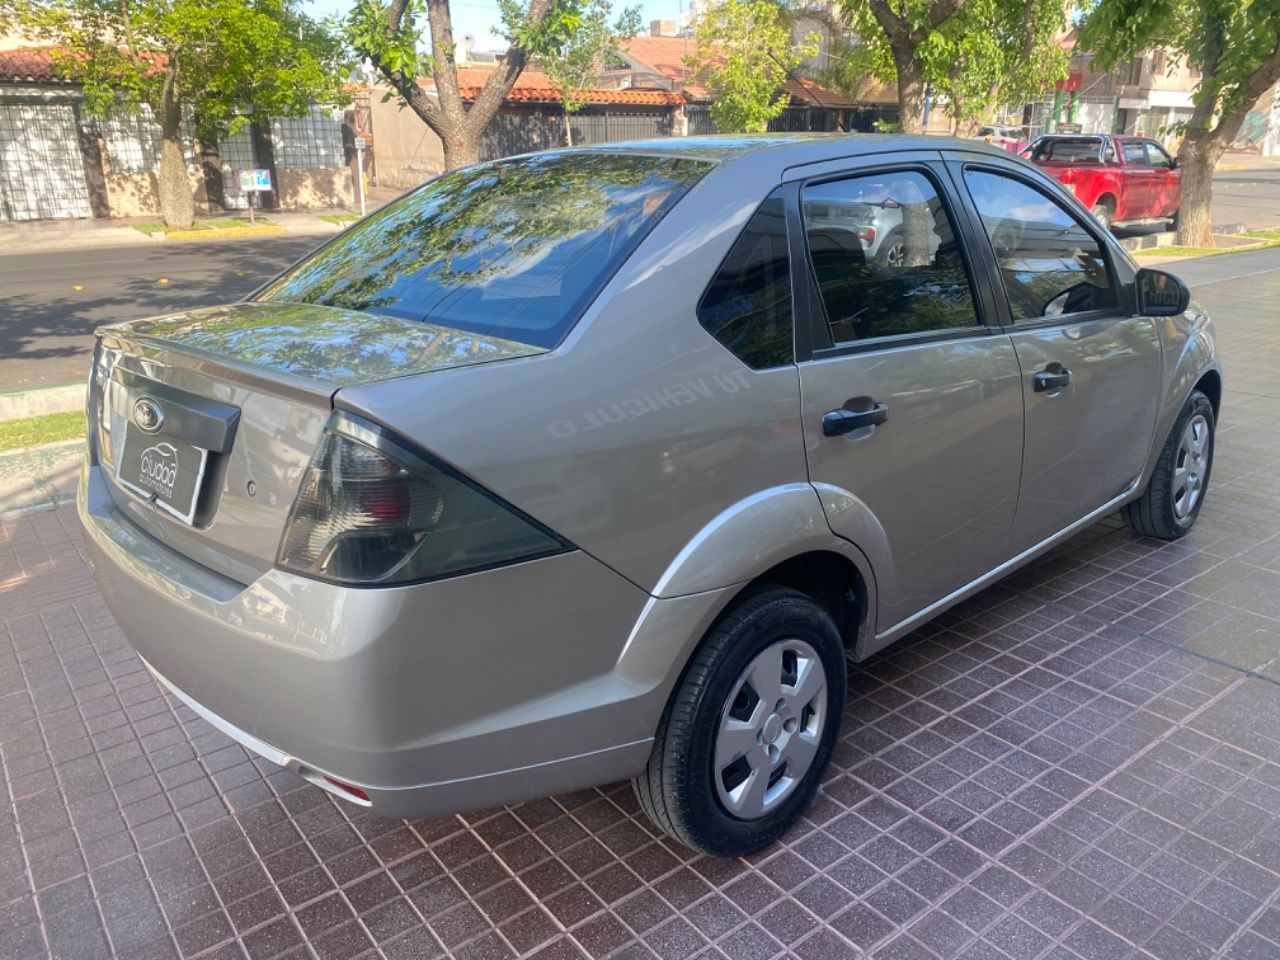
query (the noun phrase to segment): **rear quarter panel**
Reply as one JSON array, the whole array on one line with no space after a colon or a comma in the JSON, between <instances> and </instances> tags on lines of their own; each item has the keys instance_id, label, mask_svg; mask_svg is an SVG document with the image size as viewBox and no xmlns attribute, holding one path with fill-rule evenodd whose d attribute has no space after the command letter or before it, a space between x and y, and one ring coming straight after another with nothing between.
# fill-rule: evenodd
<instances>
[{"instance_id":1,"label":"rear quarter panel","mask_svg":"<svg viewBox=\"0 0 1280 960\"><path fill-rule=\"evenodd\" d=\"M686 543L729 507L765 489L808 482L799 417L799 382L794 364L762 372L750 369L700 328L695 311L702 292L747 219L779 181L781 170L776 160L750 155L712 171L668 214L610 282L564 342L548 355L341 390L336 405L383 423L440 456L644 588L652 591Z\"/></svg>"}]
</instances>

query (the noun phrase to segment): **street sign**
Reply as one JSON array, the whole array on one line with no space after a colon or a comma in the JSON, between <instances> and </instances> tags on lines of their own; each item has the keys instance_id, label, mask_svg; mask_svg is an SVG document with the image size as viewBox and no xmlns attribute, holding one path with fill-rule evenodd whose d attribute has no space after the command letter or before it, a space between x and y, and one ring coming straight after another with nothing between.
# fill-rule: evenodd
<instances>
[{"instance_id":1,"label":"street sign","mask_svg":"<svg viewBox=\"0 0 1280 960\"><path fill-rule=\"evenodd\" d=\"M245 193L258 192L268 192L272 190L270 172L266 169L239 170L239 182L240 190Z\"/></svg>"}]
</instances>

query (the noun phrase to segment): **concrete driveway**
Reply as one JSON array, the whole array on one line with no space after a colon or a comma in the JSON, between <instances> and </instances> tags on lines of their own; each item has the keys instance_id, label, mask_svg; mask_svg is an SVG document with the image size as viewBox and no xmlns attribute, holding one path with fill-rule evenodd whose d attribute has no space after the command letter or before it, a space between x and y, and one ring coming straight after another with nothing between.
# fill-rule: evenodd
<instances>
[{"instance_id":1,"label":"concrete driveway","mask_svg":"<svg viewBox=\"0 0 1280 960\"><path fill-rule=\"evenodd\" d=\"M466 816L400 823L367 815L247 754L158 690L114 625L83 562L74 516L67 506L0 519L0 767L11 804L0 816L0 956L8 958L426 958L722 958L1052 960L1127 958L1269 960L1280 957L1280 492L1280 249L1181 265L1216 318L1229 378L1211 490L1195 533L1175 545L1133 539L1113 517L852 672L843 735L819 801L782 843L747 861L703 859L656 835L624 784Z\"/></svg>"}]
</instances>

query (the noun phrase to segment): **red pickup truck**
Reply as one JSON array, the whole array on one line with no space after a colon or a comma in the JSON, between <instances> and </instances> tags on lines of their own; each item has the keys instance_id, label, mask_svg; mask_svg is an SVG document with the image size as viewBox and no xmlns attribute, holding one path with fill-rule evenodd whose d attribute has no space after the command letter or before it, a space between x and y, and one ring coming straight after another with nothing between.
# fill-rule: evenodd
<instances>
[{"instance_id":1,"label":"red pickup truck","mask_svg":"<svg viewBox=\"0 0 1280 960\"><path fill-rule=\"evenodd\" d=\"M1022 155L1038 165L1074 193L1104 226L1157 219L1171 219L1176 223L1181 193L1181 173L1175 160L1157 142L1141 137L1102 135L1045 135L1036 139L1021 151Z\"/></svg>"}]
</instances>

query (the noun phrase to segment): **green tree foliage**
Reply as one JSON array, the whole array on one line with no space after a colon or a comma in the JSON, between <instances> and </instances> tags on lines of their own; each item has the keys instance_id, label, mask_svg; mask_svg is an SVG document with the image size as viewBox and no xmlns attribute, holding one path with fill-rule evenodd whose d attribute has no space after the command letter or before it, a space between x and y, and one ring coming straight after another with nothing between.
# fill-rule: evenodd
<instances>
[{"instance_id":1,"label":"green tree foliage","mask_svg":"<svg viewBox=\"0 0 1280 960\"><path fill-rule=\"evenodd\" d=\"M1280 80L1280 0L1094 0L1085 10L1086 15L1080 35L1080 46L1096 51L1096 63L1104 69L1139 55L1156 39L1171 55L1171 65L1182 64L1201 72L1191 117L1183 126L1184 138L1177 157L1182 170L1182 198L1177 243L1204 247L1212 244L1210 209L1213 170L1224 152L1237 136L1248 112L1266 90Z\"/></svg>"},{"instance_id":2,"label":"green tree foliage","mask_svg":"<svg viewBox=\"0 0 1280 960\"><path fill-rule=\"evenodd\" d=\"M942 32L966 5L967 0L841 0L852 27L861 39L859 46L849 51L850 70L865 67L887 81L891 80L897 83L899 107L899 130L905 133L923 132L923 110L925 86L929 78L929 65L937 61L933 51L945 43Z\"/></svg>"},{"instance_id":3,"label":"green tree foliage","mask_svg":"<svg viewBox=\"0 0 1280 960\"><path fill-rule=\"evenodd\" d=\"M711 116L718 129L727 132L763 132L770 121L784 110L789 100L780 88L806 58L816 55L820 36L811 32L798 43L793 39L792 20L775 0L721 0L704 11L694 26L697 52L686 60L686 66L706 84L713 97Z\"/></svg>"},{"instance_id":4,"label":"green tree foliage","mask_svg":"<svg viewBox=\"0 0 1280 960\"><path fill-rule=\"evenodd\" d=\"M340 103L344 70L338 42L324 27L301 13L295 0L55 0L33 3L22 0L0 0L10 6L7 18L13 27L41 42L59 45L56 64L83 87L87 111L100 116L115 110L149 107L162 131L159 191L162 218L169 227L189 228L194 216L193 197L182 147L184 108L197 136L208 140L239 129L255 119L304 113L315 102Z\"/></svg>"},{"instance_id":5,"label":"green tree foliage","mask_svg":"<svg viewBox=\"0 0 1280 960\"><path fill-rule=\"evenodd\" d=\"M926 83L940 99L945 100L960 132L970 132L1003 101L1018 100L1048 88L1067 74L1067 56L1055 39L1067 26L1065 0L907 0L895 4L880 0L845 0L845 12L860 38L845 45L828 80L843 91L855 93L868 74L898 86L902 131L917 132L923 128L923 96Z\"/></svg>"},{"instance_id":6,"label":"green tree foliage","mask_svg":"<svg viewBox=\"0 0 1280 960\"><path fill-rule=\"evenodd\" d=\"M481 136L532 56L548 56L567 44L581 21L581 0L497 0L503 26L499 32L511 44L471 104L462 100L458 80L455 44L449 0L357 0L344 23L344 37L358 55L369 60L399 97L440 137L447 170L478 161ZM430 54L420 54L421 22L425 18L430 38ZM418 81L428 75L435 81L435 96L427 94Z\"/></svg>"},{"instance_id":7,"label":"green tree foliage","mask_svg":"<svg viewBox=\"0 0 1280 960\"><path fill-rule=\"evenodd\" d=\"M626 7L611 26L612 6L609 0L589 0L581 13L578 25L562 45L539 57L538 62L559 93L564 116L566 145L572 145L570 115L581 109L586 101L581 97L582 91L595 87L611 58L615 57L620 44L636 35L641 27L640 7Z\"/></svg>"}]
</instances>

